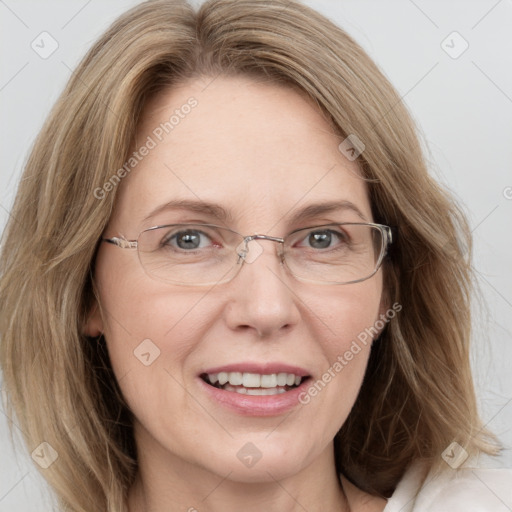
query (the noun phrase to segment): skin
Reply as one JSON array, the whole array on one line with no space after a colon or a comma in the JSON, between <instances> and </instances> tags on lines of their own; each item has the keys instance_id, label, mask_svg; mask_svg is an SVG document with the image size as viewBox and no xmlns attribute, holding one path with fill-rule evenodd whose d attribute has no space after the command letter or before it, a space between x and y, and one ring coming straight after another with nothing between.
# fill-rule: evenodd
<instances>
[{"instance_id":1,"label":"skin","mask_svg":"<svg viewBox=\"0 0 512 512\"><path fill-rule=\"evenodd\" d=\"M369 496L345 481L341 487L335 471L332 441L354 405L364 375L370 350L369 342L308 405L297 405L290 413L267 417L245 417L213 403L200 388L197 377L201 369L242 361L279 361L305 368L316 380L345 352L360 332L372 325L386 309L383 291L382 270L366 281L349 285L321 285L296 281L276 257L277 243L260 240L263 253L230 282L213 287L184 287L154 280L144 273L135 252L102 243L97 259L96 272L101 308L93 308L86 328L89 335L104 333L116 378L135 417L135 434L139 457L139 473L127 499L131 511L168 512L190 510L215 512L254 511L346 511L375 512L384 508L385 500ZM139 164L121 183L113 213L104 235L136 239L140 231L153 225L176 222L218 223L218 219L202 214L179 211L166 212L144 221L151 210L176 198L217 202L232 213L233 223L229 227L243 234L263 233L280 237L299 227L334 222L362 222L353 210L324 214L297 225L289 221L294 210L311 203L346 199L357 205L368 222L373 222L367 190L356 163L348 160L338 151L339 138L313 103L292 89L244 78L196 79L161 93L148 104L136 136L139 147L162 121L194 95L199 104ZM138 345L149 337L161 352L151 365L145 367L133 354ZM248 469L236 456L237 452L250 441L263 453L258 463Z\"/></svg>"}]
</instances>

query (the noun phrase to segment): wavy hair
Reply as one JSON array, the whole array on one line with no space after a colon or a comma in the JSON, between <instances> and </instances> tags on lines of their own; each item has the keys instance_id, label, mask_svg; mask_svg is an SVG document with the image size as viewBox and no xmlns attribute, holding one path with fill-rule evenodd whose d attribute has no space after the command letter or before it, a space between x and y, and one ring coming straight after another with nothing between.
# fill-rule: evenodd
<instances>
[{"instance_id":1,"label":"wavy hair","mask_svg":"<svg viewBox=\"0 0 512 512\"><path fill-rule=\"evenodd\" d=\"M471 239L465 216L450 195L430 177L413 122L400 97L378 67L348 34L311 8L292 0L209 0L196 10L183 0L153 0L138 5L116 20L82 60L53 108L30 153L3 238L0 263L0 357L9 414L17 419L30 452L44 440L58 453L58 460L42 473L55 492L61 509L76 512L125 510L126 495L137 471L137 455L133 437L132 418L115 380L103 340L89 339L82 330L94 300L94 255L115 203L116 189L99 201L94 191L103 186L128 158L140 116L148 99L160 91L193 78L244 75L292 87L311 97L342 139L354 133L367 147L357 160L368 185L375 221L396 227L396 241L384 269L386 294L404 307L373 346L362 388L350 415L334 439L336 468L360 488L376 495L389 496L412 460L426 459L432 468L441 460L441 453L454 439L471 454L497 452L493 437L484 430L478 415L469 358L470 300L472 294Z\"/></svg>"}]
</instances>

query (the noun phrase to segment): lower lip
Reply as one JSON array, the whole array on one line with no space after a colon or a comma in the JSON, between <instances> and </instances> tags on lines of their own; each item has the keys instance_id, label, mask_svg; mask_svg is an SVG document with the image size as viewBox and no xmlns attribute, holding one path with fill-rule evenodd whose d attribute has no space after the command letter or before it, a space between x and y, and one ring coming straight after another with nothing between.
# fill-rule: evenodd
<instances>
[{"instance_id":1,"label":"lower lip","mask_svg":"<svg viewBox=\"0 0 512 512\"><path fill-rule=\"evenodd\" d=\"M299 386L284 393L273 395L248 395L230 391L226 391L208 384L203 379L199 377L200 384L210 398L221 405L241 415L250 416L276 416L288 412L294 407L300 405L299 396L309 385L310 378L304 379Z\"/></svg>"}]
</instances>

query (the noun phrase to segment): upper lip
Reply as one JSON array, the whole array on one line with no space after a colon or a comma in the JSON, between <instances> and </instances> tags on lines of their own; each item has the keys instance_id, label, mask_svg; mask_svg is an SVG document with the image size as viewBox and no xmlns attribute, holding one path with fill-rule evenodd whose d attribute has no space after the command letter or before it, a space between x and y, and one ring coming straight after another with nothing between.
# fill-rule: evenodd
<instances>
[{"instance_id":1,"label":"upper lip","mask_svg":"<svg viewBox=\"0 0 512 512\"><path fill-rule=\"evenodd\" d=\"M288 364L277 362L267 362L263 363L251 362L241 362L239 363L233 363L225 365L208 368L201 372L201 374L216 374L222 372L231 373L229 372L251 373L267 375L282 373L294 374L295 376L306 377L310 376L309 372L303 368Z\"/></svg>"}]
</instances>

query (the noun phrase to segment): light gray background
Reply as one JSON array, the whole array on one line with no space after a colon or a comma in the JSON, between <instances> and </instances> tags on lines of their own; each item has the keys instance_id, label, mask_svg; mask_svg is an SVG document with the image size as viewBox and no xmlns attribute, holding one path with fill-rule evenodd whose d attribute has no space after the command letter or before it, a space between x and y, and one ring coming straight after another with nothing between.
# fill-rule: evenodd
<instances>
[{"instance_id":1,"label":"light gray background","mask_svg":"<svg viewBox=\"0 0 512 512\"><path fill-rule=\"evenodd\" d=\"M478 393L485 423L503 440L506 449L499 461L480 463L512 467L512 379L510 371L512 352L512 117L512 0L506 0L414 0L310 0L305 2L327 15L344 28L369 52L403 97L419 126L432 171L442 182L449 186L466 206L475 238L475 265L488 306L487 312L475 306L475 328L473 358ZM0 169L0 231L7 220L21 171L29 149L49 110L80 59L93 42L118 15L139 2L132 0L88 0L56 1L0 0L0 119L1 164ZM14 510L18 512L51 510L42 479L23 447L13 451L8 437L4 411L0 408L0 512ZM58 43L58 49L45 60L31 48L32 40L38 42L43 31L47 31ZM453 59L466 45L470 45L465 52Z\"/></svg>"}]
</instances>

